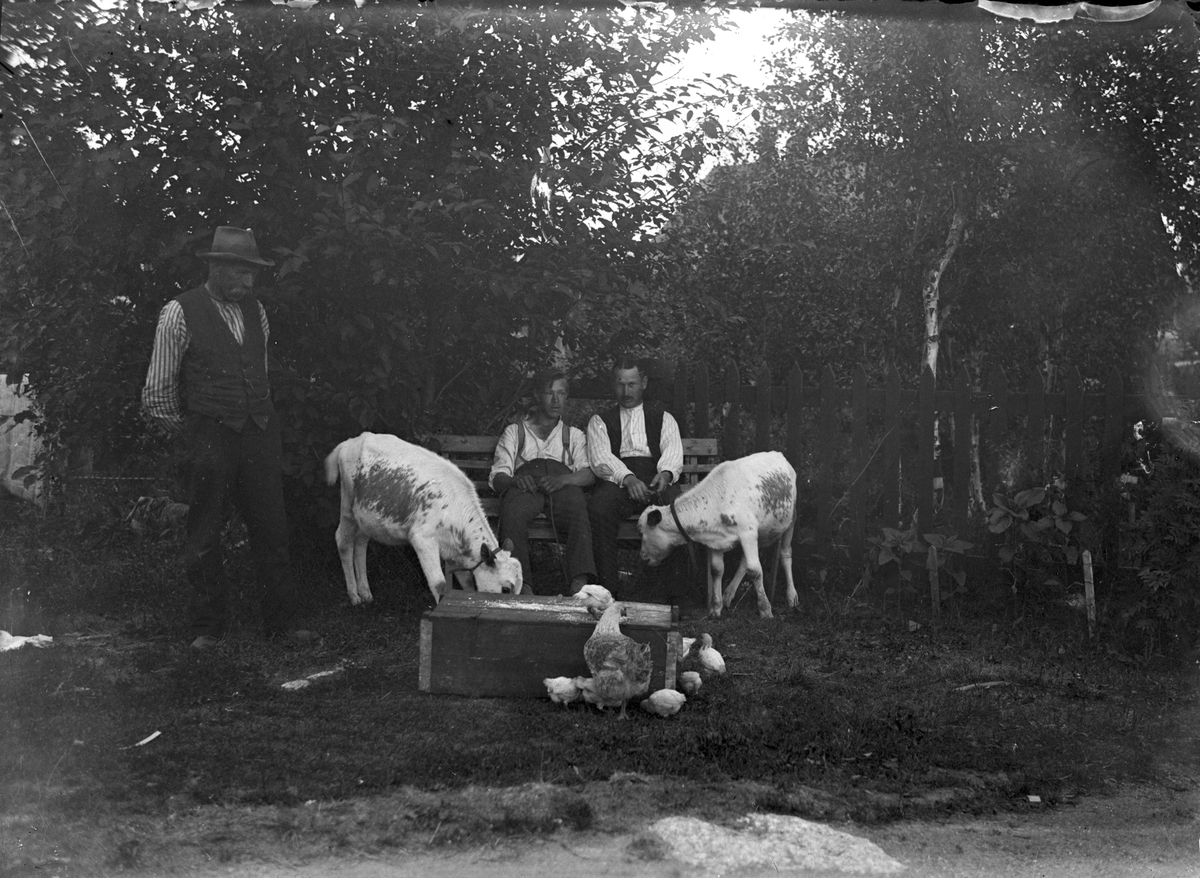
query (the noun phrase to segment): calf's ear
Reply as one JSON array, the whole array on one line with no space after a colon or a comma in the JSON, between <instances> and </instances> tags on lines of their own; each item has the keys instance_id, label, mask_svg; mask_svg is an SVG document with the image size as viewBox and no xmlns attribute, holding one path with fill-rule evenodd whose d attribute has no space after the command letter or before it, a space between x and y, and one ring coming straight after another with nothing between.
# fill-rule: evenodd
<instances>
[{"instance_id":1,"label":"calf's ear","mask_svg":"<svg viewBox=\"0 0 1200 878\"><path fill-rule=\"evenodd\" d=\"M647 516L647 525L650 527L656 527L662 520L662 515L661 511L657 509L652 509Z\"/></svg>"},{"instance_id":2,"label":"calf's ear","mask_svg":"<svg viewBox=\"0 0 1200 878\"><path fill-rule=\"evenodd\" d=\"M481 547L480 554L483 562L489 565L494 565L494 556L492 552L485 543L481 543Z\"/></svg>"},{"instance_id":3,"label":"calf's ear","mask_svg":"<svg viewBox=\"0 0 1200 878\"><path fill-rule=\"evenodd\" d=\"M513 543L511 539L505 539L502 544L501 547L502 550L507 551L511 554L514 549Z\"/></svg>"}]
</instances>

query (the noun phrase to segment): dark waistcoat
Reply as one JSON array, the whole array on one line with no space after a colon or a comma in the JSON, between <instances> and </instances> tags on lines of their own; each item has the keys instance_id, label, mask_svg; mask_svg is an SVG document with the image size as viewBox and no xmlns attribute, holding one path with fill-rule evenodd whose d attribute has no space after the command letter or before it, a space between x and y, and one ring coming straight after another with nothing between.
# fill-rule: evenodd
<instances>
[{"instance_id":1,"label":"dark waistcoat","mask_svg":"<svg viewBox=\"0 0 1200 878\"><path fill-rule=\"evenodd\" d=\"M661 455L660 440L664 409L663 404L652 401L643 401L643 410L648 444L652 459L657 463ZM620 457L621 445L621 427L620 406L602 413L601 418L606 427L612 452L615 456Z\"/></svg>"},{"instance_id":2,"label":"dark waistcoat","mask_svg":"<svg viewBox=\"0 0 1200 878\"><path fill-rule=\"evenodd\" d=\"M182 366L183 390L188 411L212 417L240 433L247 420L251 420L264 429L273 411L265 365L265 339L260 320L258 299L249 298L240 302L244 327L243 342L240 346L205 287L200 286L176 297L184 313L189 339Z\"/></svg>"}]
</instances>

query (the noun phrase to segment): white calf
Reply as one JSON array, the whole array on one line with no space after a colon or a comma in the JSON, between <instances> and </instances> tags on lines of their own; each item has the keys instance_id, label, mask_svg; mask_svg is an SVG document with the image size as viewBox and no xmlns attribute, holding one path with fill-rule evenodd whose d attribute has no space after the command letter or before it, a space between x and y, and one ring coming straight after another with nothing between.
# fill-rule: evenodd
<instances>
[{"instance_id":1,"label":"white calf","mask_svg":"<svg viewBox=\"0 0 1200 878\"><path fill-rule=\"evenodd\" d=\"M473 485L460 469L435 453L390 435L365 433L340 443L325 460L326 482L331 485L341 482L341 518L335 537L352 605L372 601L365 565L367 544L372 539L387 545L410 544L416 553L436 602L445 591L446 582L441 563L444 558L458 569L471 571L478 591L519 594L523 585L520 563L510 555L511 542L501 549L486 518Z\"/></svg>"},{"instance_id":2,"label":"white calf","mask_svg":"<svg viewBox=\"0 0 1200 878\"><path fill-rule=\"evenodd\" d=\"M673 548L692 541L708 548L709 583L707 608L718 617L723 605L728 606L744 576L749 576L756 590L760 617L772 617L772 610L764 589L759 547L777 541L787 584L788 607L795 607L798 600L791 567L791 544L796 512L797 485L795 470L779 452L762 452L719 464L698 486L680 496L672 506L650 506L642 512L639 521L642 558L653 566L661 562ZM743 551L742 561L722 600L721 589L725 552L740 543Z\"/></svg>"}]
</instances>

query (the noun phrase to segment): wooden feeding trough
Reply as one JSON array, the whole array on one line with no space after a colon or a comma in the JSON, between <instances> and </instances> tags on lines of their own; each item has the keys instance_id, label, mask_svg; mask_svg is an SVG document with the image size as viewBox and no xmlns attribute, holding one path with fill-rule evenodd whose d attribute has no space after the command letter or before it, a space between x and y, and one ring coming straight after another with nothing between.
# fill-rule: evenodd
<instances>
[{"instance_id":1,"label":"wooden feeding trough","mask_svg":"<svg viewBox=\"0 0 1200 878\"><path fill-rule=\"evenodd\" d=\"M419 689L427 693L479 696L547 696L543 678L563 676L591 676L583 656L584 645L595 629L596 621L580 602L568 597L525 595L514 596L451 591L421 619ZM630 638L650 645L653 663L650 691L675 687L676 666L681 650L677 606L628 602L620 630Z\"/></svg>"}]
</instances>

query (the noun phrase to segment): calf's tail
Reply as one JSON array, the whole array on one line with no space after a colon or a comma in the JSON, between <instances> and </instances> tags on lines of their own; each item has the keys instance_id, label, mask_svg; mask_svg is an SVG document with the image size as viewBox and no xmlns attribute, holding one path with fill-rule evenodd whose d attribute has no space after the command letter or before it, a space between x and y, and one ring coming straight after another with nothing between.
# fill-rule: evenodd
<instances>
[{"instance_id":1,"label":"calf's tail","mask_svg":"<svg viewBox=\"0 0 1200 878\"><path fill-rule=\"evenodd\" d=\"M339 453L341 449L341 443L325 458L325 478L327 485L333 486L338 483L340 466L339 463Z\"/></svg>"}]
</instances>

